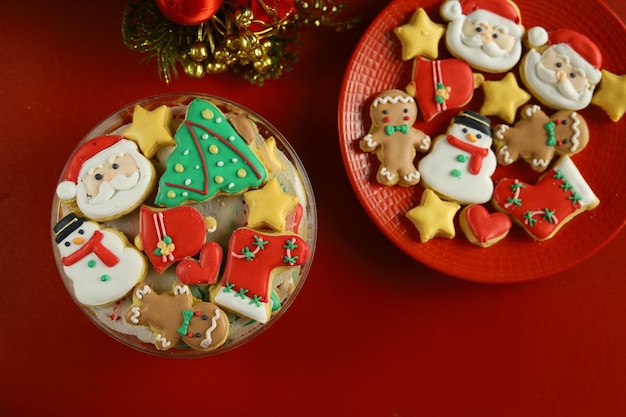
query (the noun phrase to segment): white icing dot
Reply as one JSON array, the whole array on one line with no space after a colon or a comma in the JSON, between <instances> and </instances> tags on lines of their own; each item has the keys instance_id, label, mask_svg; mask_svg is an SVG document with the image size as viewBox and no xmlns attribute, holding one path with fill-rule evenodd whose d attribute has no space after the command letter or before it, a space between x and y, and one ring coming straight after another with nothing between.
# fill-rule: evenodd
<instances>
[{"instance_id":1,"label":"white icing dot","mask_svg":"<svg viewBox=\"0 0 626 417\"><path fill-rule=\"evenodd\" d=\"M182 154L186 156L187 154L188 156L190 152L189 149L185 149Z\"/></svg>"},{"instance_id":2,"label":"white icing dot","mask_svg":"<svg viewBox=\"0 0 626 417\"><path fill-rule=\"evenodd\" d=\"M235 184L231 182L231 183L228 184L228 188L231 189L235 187Z\"/></svg>"},{"instance_id":3,"label":"white icing dot","mask_svg":"<svg viewBox=\"0 0 626 417\"><path fill-rule=\"evenodd\" d=\"M217 117L215 120L215 123L222 123L223 119L221 117Z\"/></svg>"},{"instance_id":4,"label":"white icing dot","mask_svg":"<svg viewBox=\"0 0 626 417\"><path fill-rule=\"evenodd\" d=\"M238 159L237 158L233 158L232 157L231 162L236 163L238 162Z\"/></svg>"},{"instance_id":5,"label":"white icing dot","mask_svg":"<svg viewBox=\"0 0 626 417\"><path fill-rule=\"evenodd\" d=\"M229 136L228 140L231 142L234 142L235 140L235 136Z\"/></svg>"},{"instance_id":6,"label":"white icing dot","mask_svg":"<svg viewBox=\"0 0 626 417\"><path fill-rule=\"evenodd\" d=\"M194 169L197 169L195 170L200 169L200 165L195 165Z\"/></svg>"},{"instance_id":7,"label":"white icing dot","mask_svg":"<svg viewBox=\"0 0 626 417\"><path fill-rule=\"evenodd\" d=\"M216 165L219 167L220 167L224 166L224 162L222 161L218 161Z\"/></svg>"},{"instance_id":8,"label":"white icing dot","mask_svg":"<svg viewBox=\"0 0 626 417\"><path fill-rule=\"evenodd\" d=\"M200 137L205 140L209 138L209 135L206 133L205 133Z\"/></svg>"},{"instance_id":9,"label":"white icing dot","mask_svg":"<svg viewBox=\"0 0 626 417\"><path fill-rule=\"evenodd\" d=\"M187 197L188 196L188 192L184 191L180 194L184 197Z\"/></svg>"},{"instance_id":10,"label":"white icing dot","mask_svg":"<svg viewBox=\"0 0 626 417\"><path fill-rule=\"evenodd\" d=\"M190 180L189 178L185 180L184 183L186 185L192 184L191 183L191 178Z\"/></svg>"}]
</instances>

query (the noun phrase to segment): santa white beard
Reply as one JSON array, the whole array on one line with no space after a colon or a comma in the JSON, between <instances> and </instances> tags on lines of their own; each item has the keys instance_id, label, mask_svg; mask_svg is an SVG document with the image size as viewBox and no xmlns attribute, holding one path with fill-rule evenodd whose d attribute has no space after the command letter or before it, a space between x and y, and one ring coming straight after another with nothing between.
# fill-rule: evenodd
<instances>
[{"instance_id":1,"label":"santa white beard","mask_svg":"<svg viewBox=\"0 0 626 417\"><path fill-rule=\"evenodd\" d=\"M579 110L585 108L590 104L593 93L592 89L586 88L581 92L577 91L568 79L558 82L554 71L547 69L541 62L541 54L532 48L525 56L523 62L523 72L525 81L537 97L543 102L549 103L554 107L571 110Z\"/></svg>"},{"instance_id":2,"label":"santa white beard","mask_svg":"<svg viewBox=\"0 0 626 417\"><path fill-rule=\"evenodd\" d=\"M513 47L510 52L501 49L493 41L485 44L479 35L467 36L463 34L462 29L465 19L464 17L453 20L449 23L446 32L446 43L451 53L466 61L473 67L492 72L504 72L509 70L517 64L521 56L522 48L521 40L516 39Z\"/></svg>"},{"instance_id":3,"label":"santa white beard","mask_svg":"<svg viewBox=\"0 0 626 417\"><path fill-rule=\"evenodd\" d=\"M151 175L146 175L140 172L136 172L128 176L116 175L112 182L103 182L96 197L92 198L87 195L86 187L82 181L77 184L77 190L76 201L79 208L86 217L93 219L105 219L133 209L139 205L149 191L152 184Z\"/></svg>"},{"instance_id":4,"label":"santa white beard","mask_svg":"<svg viewBox=\"0 0 626 417\"><path fill-rule=\"evenodd\" d=\"M95 205L105 204L111 200L115 195L118 192L132 189L139 182L139 173L137 171L127 176L119 174L115 175L110 181L102 181L99 188L97 195L88 200L90 204Z\"/></svg>"}]
</instances>

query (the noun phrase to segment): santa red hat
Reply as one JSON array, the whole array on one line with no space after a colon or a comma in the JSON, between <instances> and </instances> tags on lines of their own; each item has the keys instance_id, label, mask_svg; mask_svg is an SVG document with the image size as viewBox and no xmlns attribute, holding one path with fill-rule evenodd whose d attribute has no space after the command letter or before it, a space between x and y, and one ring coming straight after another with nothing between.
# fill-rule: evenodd
<instances>
[{"instance_id":1,"label":"santa red hat","mask_svg":"<svg viewBox=\"0 0 626 417\"><path fill-rule=\"evenodd\" d=\"M474 20L484 20L493 25L505 27L511 35L521 37L524 31L521 21L519 10L511 1L505 0L448 0L442 5L441 10L442 17L449 21L457 19L461 17L471 15Z\"/></svg>"},{"instance_id":2,"label":"santa red hat","mask_svg":"<svg viewBox=\"0 0 626 417\"><path fill-rule=\"evenodd\" d=\"M81 170L86 162L98 154L123 140L123 136L113 135L107 135L90 139L78 148L67 163L63 179L58 185L56 191L58 197L63 200L70 200L76 197L76 187Z\"/></svg>"},{"instance_id":3,"label":"santa red hat","mask_svg":"<svg viewBox=\"0 0 626 417\"><path fill-rule=\"evenodd\" d=\"M528 43L534 48L545 45L554 46L567 49L567 54L572 64L581 68L585 71L585 74L591 82L596 83L600 81L602 60L602 55L598 47L594 42L584 35L571 29L559 29L548 33L543 27L532 27L528 32Z\"/></svg>"}]
</instances>

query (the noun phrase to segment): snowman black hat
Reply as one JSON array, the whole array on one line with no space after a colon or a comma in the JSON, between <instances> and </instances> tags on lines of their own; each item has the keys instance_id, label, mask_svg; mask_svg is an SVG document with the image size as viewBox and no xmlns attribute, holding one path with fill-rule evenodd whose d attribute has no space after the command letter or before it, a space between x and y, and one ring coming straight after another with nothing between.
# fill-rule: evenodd
<instances>
[{"instance_id":1,"label":"snowman black hat","mask_svg":"<svg viewBox=\"0 0 626 417\"><path fill-rule=\"evenodd\" d=\"M75 212L71 212L56 223L53 229L56 235L55 237L55 241L57 244L61 242L66 239L69 235L77 229L86 221L86 217L79 217Z\"/></svg>"},{"instance_id":2,"label":"snowman black hat","mask_svg":"<svg viewBox=\"0 0 626 417\"><path fill-rule=\"evenodd\" d=\"M491 123L490 119L476 112L469 110L464 110L455 116L454 120L454 124L459 124L473 129L492 137Z\"/></svg>"}]
</instances>

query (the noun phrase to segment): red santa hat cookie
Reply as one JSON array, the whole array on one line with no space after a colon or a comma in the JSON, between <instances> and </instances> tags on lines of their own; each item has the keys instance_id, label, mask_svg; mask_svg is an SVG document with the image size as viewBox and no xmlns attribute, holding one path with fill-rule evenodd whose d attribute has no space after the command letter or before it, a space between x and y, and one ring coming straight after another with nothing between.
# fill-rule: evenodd
<instances>
[{"instance_id":1,"label":"red santa hat cookie","mask_svg":"<svg viewBox=\"0 0 626 417\"><path fill-rule=\"evenodd\" d=\"M595 87L602 79L602 54L598 47L591 39L580 33L570 29L561 29L549 32L542 27L532 27L527 34L527 44L530 49L523 59L520 68L520 74L523 81L532 94L545 105L557 109L580 110L588 106L591 101Z\"/></svg>"},{"instance_id":2,"label":"red santa hat cookie","mask_svg":"<svg viewBox=\"0 0 626 417\"><path fill-rule=\"evenodd\" d=\"M516 65L521 56L522 48L521 39L525 30L522 24L520 11L516 4L508 0L447 0L442 5L440 11L442 17L449 22L446 33L446 46L452 55L467 62L474 68L487 72L499 73L508 71Z\"/></svg>"},{"instance_id":3,"label":"red santa hat cookie","mask_svg":"<svg viewBox=\"0 0 626 417\"><path fill-rule=\"evenodd\" d=\"M85 216L93 220L102 221L115 219L137 208L150 192L155 184L155 171L152 163L139 152L135 142L116 135L106 135L90 139L81 145L68 161L61 182L57 185L56 194L62 200L68 202L74 202Z\"/></svg>"}]
</instances>

